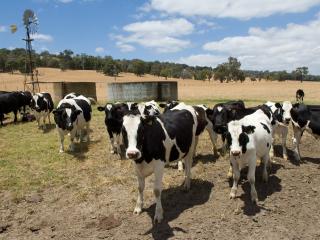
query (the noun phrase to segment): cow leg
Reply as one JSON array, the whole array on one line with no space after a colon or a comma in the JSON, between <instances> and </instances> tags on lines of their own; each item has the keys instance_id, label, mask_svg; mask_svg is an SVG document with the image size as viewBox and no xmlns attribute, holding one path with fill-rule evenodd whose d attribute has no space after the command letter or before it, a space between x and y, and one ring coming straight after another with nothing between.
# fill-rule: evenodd
<instances>
[{"instance_id":1,"label":"cow leg","mask_svg":"<svg viewBox=\"0 0 320 240\"><path fill-rule=\"evenodd\" d=\"M233 185L230 192L230 198L234 199L236 196L238 186L238 182L240 178L240 170L239 165L236 159L232 158L231 161L233 173Z\"/></svg>"},{"instance_id":2,"label":"cow leg","mask_svg":"<svg viewBox=\"0 0 320 240\"><path fill-rule=\"evenodd\" d=\"M216 145L217 143L217 137L218 137L216 133L213 130L212 126L210 127L208 127L207 130L209 134L210 138L213 148L214 156L218 156L218 153Z\"/></svg>"},{"instance_id":3,"label":"cow leg","mask_svg":"<svg viewBox=\"0 0 320 240\"><path fill-rule=\"evenodd\" d=\"M225 155L227 151L227 144L225 142L225 138L223 134L221 137L223 145L221 151L221 155L224 156L225 156Z\"/></svg>"},{"instance_id":4,"label":"cow leg","mask_svg":"<svg viewBox=\"0 0 320 240\"><path fill-rule=\"evenodd\" d=\"M178 163L178 171L183 171L184 167L183 164L183 160L179 160Z\"/></svg>"},{"instance_id":5,"label":"cow leg","mask_svg":"<svg viewBox=\"0 0 320 240\"><path fill-rule=\"evenodd\" d=\"M64 152L64 134L62 130L58 130L60 139L60 148L59 152L62 153Z\"/></svg>"},{"instance_id":6,"label":"cow leg","mask_svg":"<svg viewBox=\"0 0 320 240\"><path fill-rule=\"evenodd\" d=\"M0 120L1 126L5 125L3 124L4 114L2 113L0 113Z\"/></svg>"},{"instance_id":7,"label":"cow leg","mask_svg":"<svg viewBox=\"0 0 320 240\"><path fill-rule=\"evenodd\" d=\"M263 173L262 177L263 181L267 182L268 180L268 175L267 168L269 164L270 160L270 158L269 154L266 154L266 155L262 157L263 163Z\"/></svg>"},{"instance_id":8,"label":"cow leg","mask_svg":"<svg viewBox=\"0 0 320 240\"><path fill-rule=\"evenodd\" d=\"M231 162L229 168L227 175L227 178L232 178L233 176L233 170Z\"/></svg>"},{"instance_id":9,"label":"cow leg","mask_svg":"<svg viewBox=\"0 0 320 240\"><path fill-rule=\"evenodd\" d=\"M74 147L74 139L77 131L73 129L70 133L70 140L71 142L69 146L69 151L73 152L75 150Z\"/></svg>"},{"instance_id":10,"label":"cow leg","mask_svg":"<svg viewBox=\"0 0 320 240\"><path fill-rule=\"evenodd\" d=\"M272 141L270 149L270 157L273 158L274 156L274 143L275 139L274 141L275 137L275 131L273 131L272 134Z\"/></svg>"},{"instance_id":11,"label":"cow leg","mask_svg":"<svg viewBox=\"0 0 320 240\"><path fill-rule=\"evenodd\" d=\"M134 214L140 214L142 212L143 204L143 194L145 186L145 177L140 175L141 174L137 173L138 185L138 195L136 205L134 210Z\"/></svg>"},{"instance_id":12,"label":"cow leg","mask_svg":"<svg viewBox=\"0 0 320 240\"><path fill-rule=\"evenodd\" d=\"M282 141L283 155L283 159L286 160L288 159L286 145L286 141L288 132L288 128L287 127L283 129L282 136Z\"/></svg>"},{"instance_id":13,"label":"cow leg","mask_svg":"<svg viewBox=\"0 0 320 240\"><path fill-rule=\"evenodd\" d=\"M90 140L90 124L88 121L86 124L86 142L89 142Z\"/></svg>"},{"instance_id":14,"label":"cow leg","mask_svg":"<svg viewBox=\"0 0 320 240\"><path fill-rule=\"evenodd\" d=\"M187 192L190 188L191 176L191 170L193 158L193 152L189 152L184 159L185 165L185 175L184 188Z\"/></svg>"},{"instance_id":15,"label":"cow leg","mask_svg":"<svg viewBox=\"0 0 320 240\"><path fill-rule=\"evenodd\" d=\"M46 128L46 120L47 114L45 114L41 117L43 117L43 130L47 129Z\"/></svg>"},{"instance_id":16,"label":"cow leg","mask_svg":"<svg viewBox=\"0 0 320 240\"><path fill-rule=\"evenodd\" d=\"M252 202L256 203L258 199L257 196L257 194L255 186L255 179L256 161L256 154L252 154L252 155L249 160L249 166L248 173L247 177L251 187L251 198Z\"/></svg>"},{"instance_id":17,"label":"cow leg","mask_svg":"<svg viewBox=\"0 0 320 240\"><path fill-rule=\"evenodd\" d=\"M294 151L296 155L297 160L299 161L301 160L300 149L300 142L302 134L302 130L299 127L293 126L294 135L293 140L293 145Z\"/></svg>"},{"instance_id":18,"label":"cow leg","mask_svg":"<svg viewBox=\"0 0 320 240\"><path fill-rule=\"evenodd\" d=\"M154 220L155 224L156 222L160 223L162 221L163 217L163 210L161 201L162 183L163 174L164 168L164 162L159 160L156 160L155 163L154 173L155 177L154 184L154 193L156 202L156 206Z\"/></svg>"}]
</instances>

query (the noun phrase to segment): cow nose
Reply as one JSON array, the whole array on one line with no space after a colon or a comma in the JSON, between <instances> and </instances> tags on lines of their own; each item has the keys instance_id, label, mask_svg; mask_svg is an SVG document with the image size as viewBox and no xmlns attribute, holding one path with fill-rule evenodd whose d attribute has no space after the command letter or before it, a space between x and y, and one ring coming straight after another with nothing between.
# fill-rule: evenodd
<instances>
[{"instance_id":1,"label":"cow nose","mask_svg":"<svg viewBox=\"0 0 320 240\"><path fill-rule=\"evenodd\" d=\"M291 119L290 118L286 118L285 120L286 124L289 124Z\"/></svg>"},{"instance_id":2,"label":"cow nose","mask_svg":"<svg viewBox=\"0 0 320 240\"><path fill-rule=\"evenodd\" d=\"M134 159L138 158L139 154L139 152L137 151L127 151L127 158L132 159Z\"/></svg>"},{"instance_id":3,"label":"cow nose","mask_svg":"<svg viewBox=\"0 0 320 240\"><path fill-rule=\"evenodd\" d=\"M239 151L231 151L231 154L234 156L239 156L241 152Z\"/></svg>"}]
</instances>

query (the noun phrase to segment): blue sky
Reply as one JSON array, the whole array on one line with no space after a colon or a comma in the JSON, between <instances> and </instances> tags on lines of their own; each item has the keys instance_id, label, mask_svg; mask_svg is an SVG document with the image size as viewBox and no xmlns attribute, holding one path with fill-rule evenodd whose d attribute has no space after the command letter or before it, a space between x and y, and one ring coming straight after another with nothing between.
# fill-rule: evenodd
<instances>
[{"instance_id":1,"label":"blue sky","mask_svg":"<svg viewBox=\"0 0 320 240\"><path fill-rule=\"evenodd\" d=\"M308 66L311 74L320 74L320 0L223 0L77 0L2 0L0 11L0 48L9 48L24 47L22 40L24 33L22 23L22 15L24 10L28 8L33 9L39 20L39 32L35 35L34 48L39 52L46 50L55 53L68 49L72 50L76 53L84 53L92 55L110 55L117 58L169 61L184 63L191 65L205 65L214 67L218 64L227 60L228 56L237 57L242 63L243 69L260 70L286 70L290 71L300 66ZM18 31L14 34L10 33L9 28L10 24L18 24Z\"/></svg>"}]
</instances>

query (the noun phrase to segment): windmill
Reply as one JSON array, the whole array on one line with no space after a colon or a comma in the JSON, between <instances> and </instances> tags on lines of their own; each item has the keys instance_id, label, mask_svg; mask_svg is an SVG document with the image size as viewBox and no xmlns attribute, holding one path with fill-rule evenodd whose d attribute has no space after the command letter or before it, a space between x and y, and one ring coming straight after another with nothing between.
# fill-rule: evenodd
<instances>
[{"instance_id":1,"label":"windmill","mask_svg":"<svg viewBox=\"0 0 320 240\"><path fill-rule=\"evenodd\" d=\"M40 86L39 86L37 70L35 70L35 64L33 60L32 51L32 44L31 44L34 39L30 37L35 34L37 32L38 28L38 20L36 16L32 10L28 9L24 11L23 18L23 24L26 30L26 35L25 39L23 39L26 43L26 50L25 69L24 90L30 90L34 93L36 92L40 92ZM16 31L16 27L12 26L10 31ZM30 79L27 78L30 77Z\"/></svg>"}]
</instances>

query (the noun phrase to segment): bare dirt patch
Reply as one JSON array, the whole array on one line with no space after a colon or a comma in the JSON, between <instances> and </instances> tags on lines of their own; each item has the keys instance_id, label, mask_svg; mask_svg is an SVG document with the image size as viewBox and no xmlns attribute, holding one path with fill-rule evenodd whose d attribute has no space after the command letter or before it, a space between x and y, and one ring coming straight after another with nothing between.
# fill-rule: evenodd
<instances>
[{"instance_id":1,"label":"bare dirt patch","mask_svg":"<svg viewBox=\"0 0 320 240\"><path fill-rule=\"evenodd\" d=\"M69 153L58 154L58 137L55 131L44 133L36 129L36 122L19 125L10 124L0 130L0 135L6 137L0 139L1 152L0 157L1 169L0 184L0 239L154 239L320 239L320 190L319 186L320 178L320 152L319 143L311 136L306 134L301 141L302 163L296 162L289 150L289 161L281 160L280 141L276 141L276 162L272 166L268 183L262 183L260 167L256 172L256 184L259 200L256 206L250 202L250 188L244 173L238 191L237 198L233 200L229 199L230 184L226 177L229 164L227 157L215 158L211 151L211 145L207 134L201 136L192 172L193 179L190 192L182 191L183 174L172 164L165 169L163 197L164 219L162 223L154 225L152 222L155 208L153 192L153 177L146 178L145 203L142 214L138 216L132 214L137 194L137 184L132 163L127 160L120 160L109 152L110 147L101 113L95 112L92 124L91 144L84 146L78 145L78 152L73 155ZM14 149L25 142L30 144L24 153L17 153ZM21 131L10 137L11 131ZM287 148L292 149L290 139ZM289 140L293 135L290 128ZM47 148L43 145L47 140Z\"/></svg>"}]
</instances>

